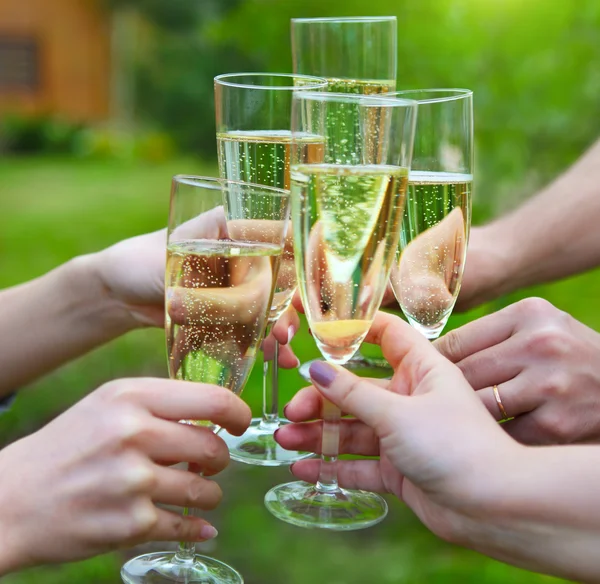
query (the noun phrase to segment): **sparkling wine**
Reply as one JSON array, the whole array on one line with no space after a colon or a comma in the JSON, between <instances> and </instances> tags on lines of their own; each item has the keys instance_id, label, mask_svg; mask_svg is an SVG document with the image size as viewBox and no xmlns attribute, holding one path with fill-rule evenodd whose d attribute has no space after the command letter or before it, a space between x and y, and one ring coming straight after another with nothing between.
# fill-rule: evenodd
<instances>
[{"instance_id":1,"label":"sparkling wine","mask_svg":"<svg viewBox=\"0 0 600 584\"><path fill-rule=\"evenodd\" d=\"M267 243L250 243L227 240L185 240L168 245L166 278L167 300L166 328L170 374L172 378L214 384L229 388L237 394L241 391L254 363L257 350L263 338L272 298L276 272L282 251L280 246Z\"/></svg>"},{"instance_id":2,"label":"sparkling wine","mask_svg":"<svg viewBox=\"0 0 600 584\"><path fill-rule=\"evenodd\" d=\"M411 171L398 258L392 270L391 282L398 301L407 318L430 338L436 337L444 326L452 310L459 292L465 261L470 221L472 176L466 174Z\"/></svg>"},{"instance_id":3,"label":"sparkling wine","mask_svg":"<svg viewBox=\"0 0 600 584\"><path fill-rule=\"evenodd\" d=\"M292 215L295 253L300 292L312 332L323 354L333 362L344 363L351 357L361 343L380 304L398 244L408 174L405 168L381 165L300 165L292 167Z\"/></svg>"},{"instance_id":4,"label":"sparkling wine","mask_svg":"<svg viewBox=\"0 0 600 584\"><path fill-rule=\"evenodd\" d=\"M267 185L290 190L290 158L292 151L292 136L290 131L265 131L247 132L237 131L217 134L217 139L220 175L228 179ZM269 320L275 322L289 304L295 290L296 282L291 232L282 255L278 279ZM323 160L323 140L319 136L295 136L296 160L308 163L317 163Z\"/></svg>"},{"instance_id":5,"label":"sparkling wine","mask_svg":"<svg viewBox=\"0 0 600 584\"><path fill-rule=\"evenodd\" d=\"M395 80L358 80L342 78L331 78L326 80L328 81L327 91L331 92L342 93L357 94L372 95L389 93L394 91L396 84Z\"/></svg>"}]
</instances>

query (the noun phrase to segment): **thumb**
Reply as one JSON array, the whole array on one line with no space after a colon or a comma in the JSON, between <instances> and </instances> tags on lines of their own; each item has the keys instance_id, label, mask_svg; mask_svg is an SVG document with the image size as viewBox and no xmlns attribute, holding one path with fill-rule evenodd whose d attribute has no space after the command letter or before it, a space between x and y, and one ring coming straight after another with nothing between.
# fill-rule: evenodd
<instances>
[{"instance_id":1,"label":"thumb","mask_svg":"<svg viewBox=\"0 0 600 584\"><path fill-rule=\"evenodd\" d=\"M342 411L359 419L376 431L379 435L389 418L390 414L397 406L400 401L408 398L392 392L352 373L340 367L335 367L323 361L316 361L311 364L309 371L312 381L322 395Z\"/></svg>"}]
</instances>

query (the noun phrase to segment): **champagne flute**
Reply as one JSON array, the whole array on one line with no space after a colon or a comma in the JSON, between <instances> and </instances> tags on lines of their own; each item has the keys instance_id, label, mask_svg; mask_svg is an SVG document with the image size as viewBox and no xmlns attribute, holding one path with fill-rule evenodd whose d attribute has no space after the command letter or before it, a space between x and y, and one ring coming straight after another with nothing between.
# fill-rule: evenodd
<instances>
[{"instance_id":1,"label":"champagne flute","mask_svg":"<svg viewBox=\"0 0 600 584\"><path fill-rule=\"evenodd\" d=\"M307 165L297 155L301 150L300 142L292 151L291 187L294 252L300 293L308 322L319 349L328 362L343 365L353 356L367 334L385 291L399 241L413 140L416 105L415 101L332 93L299 92L293 96L292 136L318 135L324 138L324 163ZM372 493L340 489L337 480L340 411L332 404L324 405L323 437L320 474L316 485L298 481L275 487L266 494L265 503L270 512L280 519L298 526L343 530L361 529L376 524L386 516L387 508L384 499Z\"/></svg>"},{"instance_id":2,"label":"champagne flute","mask_svg":"<svg viewBox=\"0 0 600 584\"><path fill-rule=\"evenodd\" d=\"M292 95L298 91L317 91L327 86L327 80L303 75L258 73L234 73L215 77L215 96L218 154L220 173L223 178L267 185L290 190L291 117ZM232 458L237 461L255 465L268 466L286 465L313 454L285 450L274 440L273 433L288 420L279 418L278 395L278 345L274 338L274 349L263 351L263 417L253 419L247 431L240 438L223 431L219 434L227 443ZM296 288L296 282L291 233L289 233L281 263L276 289L270 314L267 333L289 305ZM302 150L300 155L305 162L320 162L323 154L322 142L311 135L300 141Z\"/></svg>"},{"instance_id":3,"label":"champagne flute","mask_svg":"<svg viewBox=\"0 0 600 584\"><path fill-rule=\"evenodd\" d=\"M391 274L391 283L398 302L409 323L430 339L437 339L448 321L458 296L464 270L471 217L471 199L473 176L473 122L472 91L463 89L425 89L396 92L394 96L414 99L420 104L406 205L398 255Z\"/></svg>"},{"instance_id":4,"label":"champagne flute","mask_svg":"<svg viewBox=\"0 0 600 584\"><path fill-rule=\"evenodd\" d=\"M378 17L314 18L299 18L291 20L291 30L293 65L293 72L324 77L329 81L327 91L345 93L372 95L393 92L396 86L397 52L397 18L393 16ZM358 352L344 366L358 374L373 377L390 377L394 372L384 359L369 358ZM310 382L309 368L311 361L300 366L299 373Z\"/></svg>"},{"instance_id":5,"label":"champagne flute","mask_svg":"<svg viewBox=\"0 0 600 584\"><path fill-rule=\"evenodd\" d=\"M170 378L220 385L240 394L251 370L265 332L287 230L289 214L289 193L281 189L204 177L175 176L172 185L167 243L166 292L166 335ZM241 584L244 580L236 570L217 560L196 554L194 542L182 542L176 552L151 553L132 559L123 566L121 576L126 584L187 583L220 584ZM208 421L183 421L187 423L205 426L216 432L220 429ZM184 515L195 515L196 509L184 509Z\"/></svg>"}]
</instances>

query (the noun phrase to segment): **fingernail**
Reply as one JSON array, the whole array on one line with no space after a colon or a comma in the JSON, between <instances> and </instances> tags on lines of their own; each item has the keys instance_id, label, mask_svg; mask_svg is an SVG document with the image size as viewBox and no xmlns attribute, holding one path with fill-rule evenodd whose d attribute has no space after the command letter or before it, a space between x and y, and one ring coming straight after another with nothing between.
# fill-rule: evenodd
<instances>
[{"instance_id":1,"label":"fingernail","mask_svg":"<svg viewBox=\"0 0 600 584\"><path fill-rule=\"evenodd\" d=\"M312 380L324 388L328 388L336 377L336 373L335 369L325 362L321 361L315 361L310 365L309 372Z\"/></svg>"},{"instance_id":2,"label":"fingernail","mask_svg":"<svg viewBox=\"0 0 600 584\"><path fill-rule=\"evenodd\" d=\"M290 343L294 336L296 331L296 329L294 325L290 325L288 328L288 341L287 339L288 344Z\"/></svg>"},{"instance_id":3,"label":"fingernail","mask_svg":"<svg viewBox=\"0 0 600 584\"><path fill-rule=\"evenodd\" d=\"M285 418L287 418L287 414L286 411L290 404L289 403L285 405L283 409L283 414Z\"/></svg>"},{"instance_id":4,"label":"fingernail","mask_svg":"<svg viewBox=\"0 0 600 584\"><path fill-rule=\"evenodd\" d=\"M276 429L273 433L273 438L274 438L276 442L277 440L277 435L280 430L280 428Z\"/></svg>"},{"instance_id":5,"label":"fingernail","mask_svg":"<svg viewBox=\"0 0 600 584\"><path fill-rule=\"evenodd\" d=\"M295 464L296 463L292 463L289 467L289 471L292 476L294 476L293 468Z\"/></svg>"},{"instance_id":6,"label":"fingernail","mask_svg":"<svg viewBox=\"0 0 600 584\"><path fill-rule=\"evenodd\" d=\"M205 525L201 528L200 533L200 537L204 540L214 539L218 535L218 531L217 530L214 526L210 525Z\"/></svg>"},{"instance_id":7,"label":"fingernail","mask_svg":"<svg viewBox=\"0 0 600 584\"><path fill-rule=\"evenodd\" d=\"M299 359L296 356L296 363L293 367L297 369L300 365L301 364Z\"/></svg>"}]
</instances>

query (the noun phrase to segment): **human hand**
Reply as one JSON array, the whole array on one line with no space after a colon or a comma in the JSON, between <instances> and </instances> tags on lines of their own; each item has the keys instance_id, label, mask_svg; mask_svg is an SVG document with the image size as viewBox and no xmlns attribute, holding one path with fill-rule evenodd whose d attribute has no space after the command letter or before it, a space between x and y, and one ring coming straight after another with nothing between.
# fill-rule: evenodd
<instances>
[{"instance_id":1,"label":"human hand","mask_svg":"<svg viewBox=\"0 0 600 584\"><path fill-rule=\"evenodd\" d=\"M480 227L471 227L464 272L459 294L454 309L458 311L465 311L497 298L519 287L516 277L512 277L512 270L517 262L519 251L513 249L511 242L512 234L500 225L494 223Z\"/></svg>"},{"instance_id":2,"label":"human hand","mask_svg":"<svg viewBox=\"0 0 600 584\"><path fill-rule=\"evenodd\" d=\"M225 443L207 428L181 424L177 420L190 418L211 421L240 436L250 423L251 413L247 405L230 391L220 387L169 380L149 379L124 379L107 383L39 431L5 448L0 453L0 574L38 564L71 561L152 540L200 541L214 537L217 531L203 519L181 516L156 506L162 504L211 510L221 501L221 490L215 482L190 472L169 468L165 463L188 462L208 477L227 467L229 456Z\"/></svg>"},{"instance_id":3,"label":"human hand","mask_svg":"<svg viewBox=\"0 0 600 584\"><path fill-rule=\"evenodd\" d=\"M437 330L436 325L444 324L454 305L463 275L467 235L464 217L461 209L457 207L439 222L432 227L417 234L402 250L393 266L390 277L391 285L400 306L406 315L424 327L431 327Z\"/></svg>"},{"instance_id":4,"label":"human hand","mask_svg":"<svg viewBox=\"0 0 600 584\"><path fill-rule=\"evenodd\" d=\"M122 319L130 323L129 328L144 326L164 326L165 316L164 282L166 263L166 228L159 231L124 240L90 257L93 272L96 276L105 295L118 304L123 315ZM179 227L179 236L192 238L201 231L207 236L205 229L210 228L212 237L218 237L220 233L229 229L233 234L241 236L252 227L252 222L234 221L225 221L224 214L212 211ZM284 368L292 368L297 366L297 359L288 343L299 326L298 318L289 313L281 317L281 324L274 328L273 334L283 346L279 354L279 365ZM274 236L274 229L263 229L265 241L270 241ZM289 336L289 326L294 326L294 333ZM255 229L252 234L256 237Z\"/></svg>"},{"instance_id":5,"label":"human hand","mask_svg":"<svg viewBox=\"0 0 600 584\"><path fill-rule=\"evenodd\" d=\"M458 366L490 412L498 420L503 417L493 393L493 385L497 386L506 415L515 418L501 425L513 438L525 443L544 444L587 442L600 442L600 335L541 298L528 298L452 331L434 343L436 348Z\"/></svg>"},{"instance_id":6,"label":"human hand","mask_svg":"<svg viewBox=\"0 0 600 584\"><path fill-rule=\"evenodd\" d=\"M379 457L379 460L346 460L338 462L340 486L391 493L405 501L428 527L441 537L460 543L472 536L474 524L478 527L485 524L488 512L502 488L504 469L517 460L522 447L508 437L491 418L459 370L440 355L422 335L394 315L378 313L366 341L381 345L385 357L396 370L391 382L361 379L349 372L326 364L313 364L311 374L316 386L301 390L285 409L286 417L296 423L277 430L276 439L286 449L319 452L321 440L321 422L312 420L322 415L323 397L331 401L343 411L356 417L341 419L340 453ZM292 471L298 478L315 483L320 463L316 459L294 463Z\"/></svg>"}]
</instances>

